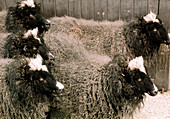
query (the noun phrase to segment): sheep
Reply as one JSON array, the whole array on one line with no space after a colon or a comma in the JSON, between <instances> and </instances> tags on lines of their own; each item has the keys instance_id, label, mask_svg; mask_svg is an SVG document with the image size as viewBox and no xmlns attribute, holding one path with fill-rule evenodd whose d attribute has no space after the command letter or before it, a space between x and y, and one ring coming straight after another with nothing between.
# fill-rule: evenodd
<instances>
[{"instance_id":1,"label":"sheep","mask_svg":"<svg viewBox=\"0 0 170 119\"><path fill-rule=\"evenodd\" d=\"M7 14L6 19L5 26L6 24L6 30L13 33L23 32L29 30L31 30L37 27L41 34L46 31L50 28L50 21L46 19L45 18L43 14L41 13L40 6L39 4L35 4L37 3L33 1L35 0L26 0L19 2L16 6L12 7L10 7Z\"/></svg>"},{"instance_id":2,"label":"sheep","mask_svg":"<svg viewBox=\"0 0 170 119\"><path fill-rule=\"evenodd\" d=\"M170 44L170 40L168 38L168 33L166 30L163 26L162 22L154 13L150 12L150 13L145 16L144 16L136 21L133 22L124 27L123 35L125 36L125 41L127 46L130 50L134 56L139 56L141 55L146 59L153 56L154 53L157 54L161 43L163 43L168 45Z\"/></svg>"},{"instance_id":3,"label":"sheep","mask_svg":"<svg viewBox=\"0 0 170 119\"><path fill-rule=\"evenodd\" d=\"M10 34L7 38L6 42L4 46L5 51L4 52L4 57L7 58L16 58L22 55L26 57L35 57L38 53L42 56L44 60L54 59L54 56L51 54L46 45L44 42L44 41L43 37L39 36L38 37L39 33L38 28L36 28L32 30L28 30L25 34Z\"/></svg>"},{"instance_id":4,"label":"sheep","mask_svg":"<svg viewBox=\"0 0 170 119\"><path fill-rule=\"evenodd\" d=\"M76 63L78 64L72 63L60 64L59 67L57 77L62 81L65 86L64 94L60 97L61 103L57 103L57 107L55 111L58 111L57 115L60 113L68 116L64 118L88 118L92 119L101 118L109 119L114 118L114 119L125 118L129 116L132 116L135 109L140 106L146 93L150 94L151 96L155 96L158 91L157 87L154 85L149 77L146 73L145 69L143 66L143 57L138 57L132 60L128 63L124 56L116 55L112 61L105 65L100 68L96 68L95 66L89 64L83 63Z\"/></svg>"},{"instance_id":5,"label":"sheep","mask_svg":"<svg viewBox=\"0 0 170 119\"><path fill-rule=\"evenodd\" d=\"M162 21L152 12L148 14L128 22L119 21L111 22L108 21L98 22L91 20L87 20L79 19L68 17L56 18L58 17L52 18L50 19L53 24L54 24L49 30L49 34L46 34L45 37L46 39L50 39L51 35L56 34L61 34L65 33L66 34L70 37L74 37L74 39L78 40L84 44L84 46L88 51L98 53L96 54L106 55L110 57L114 56L113 55L118 53L123 54L129 56L129 60L142 55L145 61L145 66L147 70L149 75L154 79L156 78L156 73L154 69L158 55L158 51L161 43L164 43L168 45L170 43L168 39L168 34L166 30L163 25Z\"/></svg>"},{"instance_id":6,"label":"sheep","mask_svg":"<svg viewBox=\"0 0 170 119\"><path fill-rule=\"evenodd\" d=\"M150 78L146 73L147 72L143 66L143 58L139 57L135 59L128 62L128 56L116 55L111 61L110 57L103 55L93 53L95 52L90 52L83 47L84 45L79 41L72 38L65 34L58 34L57 37L51 36L52 43L53 43L55 59L55 67L56 71L54 75L58 80L60 82L65 86L63 92L54 102L53 106L54 108L50 111L51 118L88 118L92 119L101 118L107 119L108 118L120 118L127 115L132 115L134 110L141 105L146 92L152 96L156 95L158 91L156 87L152 82Z\"/></svg>"},{"instance_id":7,"label":"sheep","mask_svg":"<svg viewBox=\"0 0 170 119\"><path fill-rule=\"evenodd\" d=\"M2 80L1 78L0 107L0 117L3 119L7 119L5 118L12 119L16 118L19 119L31 119L29 118L36 119L45 119L48 115L49 109L50 111L51 102L56 95L57 94L58 95L60 91L64 88L64 85L57 81L56 80L52 74L50 73L46 64L43 64L43 60L41 56L39 54L35 57L37 58L20 57L16 60L12 59L13 61L7 66L6 70L6 74Z\"/></svg>"},{"instance_id":8,"label":"sheep","mask_svg":"<svg viewBox=\"0 0 170 119\"><path fill-rule=\"evenodd\" d=\"M113 22L103 21L105 22L97 22L90 20L84 20L82 19L78 20L74 18L67 17L61 18L54 18L50 19L53 24L54 24L50 29L49 33L66 33L71 36L73 36L82 42L89 51L98 52L96 53L107 55L111 57L112 57L113 54L120 53L127 55L129 55L130 59L137 57L142 55L145 60L151 59L155 54L158 54L158 51L161 43L169 44L170 42L168 38L168 34L166 30L163 25L162 21L153 12L141 17L128 22L117 21Z\"/></svg>"}]
</instances>

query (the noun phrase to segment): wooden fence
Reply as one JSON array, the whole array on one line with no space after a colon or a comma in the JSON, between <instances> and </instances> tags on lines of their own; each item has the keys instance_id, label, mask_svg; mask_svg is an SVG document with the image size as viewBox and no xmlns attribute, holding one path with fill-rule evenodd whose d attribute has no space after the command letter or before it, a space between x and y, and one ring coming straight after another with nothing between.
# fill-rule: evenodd
<instances>
[{"instance_id":1,"label":"wooden fence","mask_svg":"<svg viewBox=\"0 0 170 119\"><path fill-rule=\"evenodd\" d=\"M163 21L166 28L170 33L170 0L34 0L38 3L41 3L42 10L46 17L59 16L66 16L64 15L75 17L77 18L92 19L100 21L105 20L113 21L118 20L125 20L127 21L134 18L145 14L149 12L150 11L152 11L159 15L162 20ZM156 78L155 83L160 87L158 88L163 88L168 89L168 84L170 90L170 47L166 46L161 46L159 53L159 57L155 62L156 64L153 69L149 69ZM9 6L16 4L16 2L19 2L23 0L0 0L0 10L8 9Z\"/></svg>"},{"instance_id":2,"label":"wooden fence","mask_svg":"<svg viewBox=\"0 0 170 119\"><path fill-rule=\"evenodd\" d=\"M129 20L135 17L143 15L149 12L150 11L152 11L160 15L161 19L165 22L165 26L169 31L170 33L170 13L169 15L170 9L170 0L35 0L37 3L41 3L43 12L47 17L58 16L63 16L65 15L74 17L78 18L91 19L102 21L102 20L106 20L113 21L121 19L124 20ZM6 9L10 6L16 4L16 2L19 2L23 0L0 0L1 5L0 6L0 10Z\"/></svg>"}]
</instances>

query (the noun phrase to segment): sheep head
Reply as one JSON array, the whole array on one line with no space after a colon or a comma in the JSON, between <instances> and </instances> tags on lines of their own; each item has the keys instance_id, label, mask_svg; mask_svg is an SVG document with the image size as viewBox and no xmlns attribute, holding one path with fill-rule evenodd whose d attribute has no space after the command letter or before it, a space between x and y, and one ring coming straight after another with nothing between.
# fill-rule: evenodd
<instances>
[{"instance_id":1,"label":"sheep head","mask_svg":"<svg viewBox=\"0 0 170 119\"><path fill-rule=\"evenodd\" d=\"M124 76L125 74L125 78L131 85L137 93L141 93L142 94L147 93L151 95L151 96L155 96L158 92L158 88L154 85L150 78L147 74L144 66L144 61L142 56L138 57L137 57L129 62L128 64L127 71L126 69Z\"/></svg>"},{"instance_id":2,"label":"sheep head","mask_svg":"<svg viewBox=\"0 0 170 119\"><path fill-rule=\"evenodd\" d=\"M28 81L32 82L34 84L36 91L43 93L47 93L48 95L48 93L56 90L57 89L63 89L64 87L64 85L57 81L56 80L53 76L49 71L48 67L45 65L43 65L43 61L42 57L38 54L36 58L27 58L28 66L28 70L27 74L29 77Z\"/></svg>"},{"instance_id":3,"label":"sheep head","mask_svg":"<svg viewBox=\"0 0 170 119\"><path fill-rule=\"evenodd\" d=\"M25 34L21 35L19 34L18 36L18 34L8 38L7 40L6 49L8 50L9 58L15 58L21 55L23 55L27 57L34 57L38 54L40 54L44 60L54 60L54 56L52 54L49 50L44 42L44 39L42 37L38 36L38 28L36 28L32 30L28 30Z\"/></svg>"},{"instance_id":4,"label":"sheep head","mask_svg":"<svg viewBox=\"0 0 170 119\"><path fill-rule=\"evenodd\" d=\"M161 43L170 44L170 41L168 37L168 33L166 29L164 27L162 22L158 17L157 15L151 12L150 13L143 17L142 20L142 24L141 24L143 29L142 30L145 34L146 32L146 34L148 38L147 38L150 42L150 43L154 45L155 44L161 45L159 44Z\"/></svg>"},{"instance_id":5,"label":"sheep head","mask_svg":"<svg viewBox=\"0 0 170 119\"><path fill-rule=\"evenodd\" d=\"M39 31L40 35L41 34L46 31L50 28L50 21L46 19L44 15L41 12L40 4L35 4L37 3L33 1L35 0L26 0L19 3L18 3L16 7L10 7L8 13L8 14L6 18L6 23L7 29L8 31L17 32L22 32L24 30L28 30L33 29L37 27L38 27Z\"/></svg>"}]
</instances>

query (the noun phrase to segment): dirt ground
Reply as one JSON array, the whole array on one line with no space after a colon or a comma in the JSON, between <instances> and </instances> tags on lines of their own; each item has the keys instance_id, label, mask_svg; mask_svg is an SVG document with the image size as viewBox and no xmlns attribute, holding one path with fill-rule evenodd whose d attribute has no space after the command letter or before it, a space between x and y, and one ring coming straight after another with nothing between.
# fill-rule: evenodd
<instances>
[{"instance_id":1,"label":"dirt ground","mask_svg":"<svg viewBox=\"0 0 170 119\"><path fill-rule=\"evenodd\" d=\"M153 97L152 97L148 95L147 95L145 100L144 103L144 107L140 109L139 113L137 110L137 112L134 116L134 119L170 119L170 91L167 91L169 92L165 92L164 94L159 93L157 96Z\"/></svg>"},{"instance_id":2,"label":"dirt ground","mask_svg":"<svg viewBox=\"0 0 170 119\"><path fill-rule=\"evenodd\" d=\"M164 94L159 93L157 96L153 97L152 97L148 95L146 95L146 99L145 99L143 108L141 108L139 112L138 110L134 115L134 119L170 119L170 90L169 92L165 92ZM3 59L2 56L3 46L5 41L4 38L6 38L8 34L6 32L4 28L4 16L5 12L0 12L0 33L1 31L0 36L0 64L1 64L3 64L5 60L7 60L8 59ZM0 71L1 73L4 72L4 67L3 67L0 65ZM80 35L81 38L81 33L79 33ZM50 47L50 49L54 49L52 48ZM0 75L1 76L0 79L3 77ZM55 34L54 30L53 33ZM46 42L48 42L47 40Z\"/></svg>"}]
</instances>

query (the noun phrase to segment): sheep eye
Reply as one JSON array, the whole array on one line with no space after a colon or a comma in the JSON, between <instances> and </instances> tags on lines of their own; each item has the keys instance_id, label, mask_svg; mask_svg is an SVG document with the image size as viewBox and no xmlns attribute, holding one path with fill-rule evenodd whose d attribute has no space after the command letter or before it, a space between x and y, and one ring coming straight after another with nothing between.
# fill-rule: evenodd
<instances>
[{"instance_id":1,"label":"sheep eye","mask_svg":"<svg viewBox=\"0 0 170 119\"><path fill-rule=\"evenodd\" d=\"M33 47L33 50L37 50L37 48L35 47Z\"/></svg>"},{"instance_id":2,"label":"sheep eye","mask_svg":"<svg viewBox=\"0 0 170 119\"><path fill-rule=\"evenodd\" d=\"M143 80L141 79L140 77L138 80L139 82Z\"/></svg>"},{"instance_id":3,"label":"sheep eye","mask_svg":"<svg viewBox=\"0 0 170 119\"><path fill-rule=\"evenodd\" d=\"M43 81L45 79L41 78L40 77L40 81Z\"/></svg>"},{"instance_id":4,"label":"sheep eye","mask_svg":"<svg viewBox=\"0 0 170 119\"><path fill-rule=\"evenodd\" d=\"M38 79L42 82L47 83L45 82L47 81L42 78Z\"/></svg>"},{"instance_id":5,"label":"sheep eye","mask_svg":"<svg viewBox=\"0 0 170 119\"><path fill-rule=\"evenodd\" d=\"M158 30L155 28L152 30L155 32Z\"/></svg>"}]
</instances>

